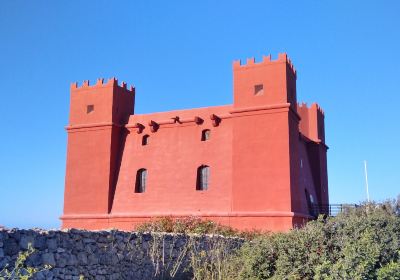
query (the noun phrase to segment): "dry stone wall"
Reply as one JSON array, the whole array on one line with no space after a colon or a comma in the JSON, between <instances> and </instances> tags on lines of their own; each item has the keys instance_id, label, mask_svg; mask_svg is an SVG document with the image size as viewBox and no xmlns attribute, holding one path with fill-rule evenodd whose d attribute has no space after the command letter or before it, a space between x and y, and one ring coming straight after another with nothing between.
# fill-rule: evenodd
<instances>
[{"instance_id":1,"label":"dry stone wall","mask_svg":"<svg viewBox=\"0 0 400 280\"><path fill-rule=\"evenodd\" d=\"M125 232L113 230L107 231L86 231L73 229L64 231L52 230L48 231L36 230L0 229L0 271L8 265L9 270L14 265L19 253L27 250L30 244L35 250L25 262L25 266L40 268L50 264L50 269L36 273L33 279L83 279L115 279L192 279L191 259L198 254L207 255L214 250L223 248L225 254L230 251L241 246L243 240L236 238L226 238L215 235L187 235L181 234Z\"/></svg>"}]
</instances>

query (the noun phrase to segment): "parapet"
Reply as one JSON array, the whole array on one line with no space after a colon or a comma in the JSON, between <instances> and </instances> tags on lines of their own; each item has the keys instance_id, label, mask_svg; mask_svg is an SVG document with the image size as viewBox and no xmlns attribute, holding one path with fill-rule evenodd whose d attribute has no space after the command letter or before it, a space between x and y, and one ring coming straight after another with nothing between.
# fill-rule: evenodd
<instances>
[{"instance_id":1,"label":"parapet","mask_svg":"<svg viewBox=\"0 0 400 280\"><path fill-rule=\"evenodd\" d=\"M118 81L115 77L108 79L109 80L105 83L104 84L104 79L102 78L97 79L97 81L95 85L91 86L89 80L87 80L83 81L82 85L79 87L77 82L72 83L70 89L72 91L77 91L90 89L94 89L104 87L109 87L113 86L118 87L126 91L131 93L134 92L135 87L131 85L128 90L127 85L128 84L122 81L120 85L119 86Z\"/></svg>"},{"instance_id":2,"label":"parapet","mask_svg":"<svg viewBox=\"0 0 400 280\"><path fill-rule=\"evenodd\" d=\"M310 107L307 106L307 103L301 102L303 103L297 103L297 107L299 111L302 110L309 110L317 113L318 114L322 114L320 115L325 116L325 113L323 109L317 104L319 103L312 103Z\"/></svg>"},{"instance_id":3,"label":"parapet","mask_svg":"<svg viewBox=\"0 0 400 280\"><path fill-rule=\"evenodd\" d=\"M235 71L235 69L246 68L270 64L286 62L296 77L296 70L293 64L290 59L287 55L286 53L280 53L279 52L277 60L273 60L271 59L271 55L263 56L263 58L261 62L256 63L254 57L250 58L248 58L246 64L242 64L240 59L233 62L233 67Z\"/></svg>"},{"instance_id":4,"label":"parapet","mask_svg":"<svg viewBox=\"0 0 400 280\"><path fill-rule=\"evenodd\" d=\"M324 112L320 106L316 103L311 104L309 108L306 103L302 103L297 105L297 111L301 118L300 124L299 125L300 131L303 135L316 142L321 142L325 143L325 139L324 116Z\"/></svg>"}]
</instances>

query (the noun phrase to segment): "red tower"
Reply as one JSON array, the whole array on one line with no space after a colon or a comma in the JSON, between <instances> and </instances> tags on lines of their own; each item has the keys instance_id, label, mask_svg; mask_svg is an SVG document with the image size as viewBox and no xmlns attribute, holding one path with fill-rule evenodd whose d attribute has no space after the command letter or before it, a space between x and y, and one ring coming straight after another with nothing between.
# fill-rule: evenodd
<instances>
[{"instance_id":1,"label":"red tower","mask_svg":"<svg viewBox=\"0 0 400 280\"><path fill-rule=\"evenodd\" d=\"M264 57L262 62L256 64L252 58L244 65L234 61L234 104L230 105L139 115L133 114L135 93L133 89L127 90L124 83L120 87L114 78L104 85L101 80L94 86L90 87L87 82L79 89L74 83L71 89L70 123L68 127L68 150L63 228L75 227L90 229L110 228L133 229L137 223L159 216L171 216L176 217L193 215L213 220L241 229L286 230L299 225L312 218L312 204L328 204L328 196L324 118L322 110L314 103L309 109L306 105L297 106L296 95L296 72L286 54L280 54L277 60L271 60L270 56Z\"/></svg>"},{"instance_id":2,"label":"red tower","mask_svg":"<svg viewBox=\"0 0 400 280\"><path fill-rule=\"evenodd\" d=\"M121 148L123 126L129 121L129 115L133 113L135 92L133 88L127 90L125 82L119 87L116 79L110 79L105 85L100 78L95 86L89 86L89 82L85 81L82 87L78 88L76 83L71 85L71 96L69 126L67 125L68 139L64 215L110 214L116 181L117 162Z\"/></svg>"}]
</instances>

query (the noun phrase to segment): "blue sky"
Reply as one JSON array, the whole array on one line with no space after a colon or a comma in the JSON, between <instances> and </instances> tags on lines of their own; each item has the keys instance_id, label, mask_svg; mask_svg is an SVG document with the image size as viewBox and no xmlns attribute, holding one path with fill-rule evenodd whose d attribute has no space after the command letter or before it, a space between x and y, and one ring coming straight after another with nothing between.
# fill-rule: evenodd
<instances>
[{"instance_id":1,"label":"blue sky","mask_svg":"<svg viewBox=\"0 0 400 280\"><path fill-rule=\"evenodd\" d=\"M397 107L400 103L399 77L400 73L400 31L400 1L212 1L39 1L3 0L0 9L0 113L2 125L0 132L0 224L10 227L60 227L58 218L62 213L66 147L66 134L64 127L68 121L70 82L114 76L136 86L136 113L143 113L232 103L232 60L255 56L259 61L262 55L271 53L275 58L279 52L287 52L298 71L298 101L317 102L324 108L326 117L326 139L329 146L328 161L330 197L332 203L355 203L365 199L363 160L368 160L370 193L373 200L397 197L400 192L399 152L398 143L400 137Z\"/></svg>"}]
</instances>

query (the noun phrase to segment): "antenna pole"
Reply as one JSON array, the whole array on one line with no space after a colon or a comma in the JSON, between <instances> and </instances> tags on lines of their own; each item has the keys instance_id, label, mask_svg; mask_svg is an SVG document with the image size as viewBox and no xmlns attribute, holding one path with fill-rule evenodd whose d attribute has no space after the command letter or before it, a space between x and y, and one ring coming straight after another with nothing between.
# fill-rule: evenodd
<instances>
[{"instance_id":1,"label":"antenna pole","mask_svg":"<svg viewBox=\"0 0 400 280\"><path fill-rule=\"evenodd\" d=\"M368 180L367 166L367 162L365 159L364 161L364 165L365 177L366 186L367 200L369 204L370 201L369 191Z\"/></svg>"}]
</instances>

